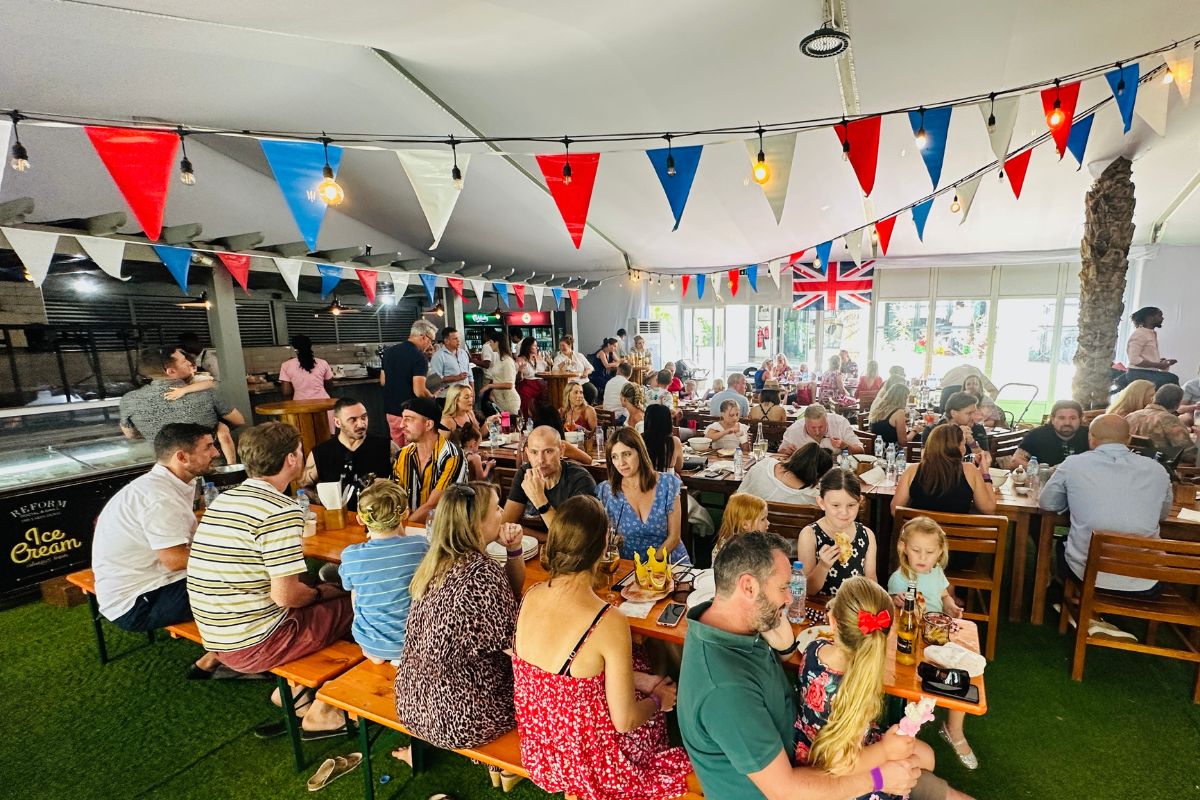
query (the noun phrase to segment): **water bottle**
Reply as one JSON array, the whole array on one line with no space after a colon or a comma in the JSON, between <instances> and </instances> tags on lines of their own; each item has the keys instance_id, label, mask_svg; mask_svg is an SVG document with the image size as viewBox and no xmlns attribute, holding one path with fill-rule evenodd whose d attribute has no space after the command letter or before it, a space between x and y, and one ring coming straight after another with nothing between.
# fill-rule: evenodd
<instances>
[{"instance_id":1,"label":"water bottle","mask_svg":"<svg viewBox=\"0 0 1200 800\"><path fill-rule=\"evenodd\" d=\"M303 517L306 521L311 513L311 501L305 489L298 489L296 492L296 501L302 513Z\"/></svg>"},{"instance_id":2,"label":"water bottle","mask_svg":"<svg viewBox=\"0 0 1200 800\"><path fill-rule=\"evenodd\" d=\"M885 452L884 457L887 462L891 463L895 461L895 459L897 448L894 443L888 443Z\"/></svg>"},{"instance_id":3,"label":"water bottle","mask_svg":"<svg viewBox=\"0 0 1200 800\"><path fill-rule=\"evenodd\" d=\"M491 446L495 447L499 446L501 433L501 429L499 423L494 419L489 426L489 433Z\"/></svg>"},{"instance_id":4,"label":"water bottle","mask_svg":"<svg viewBox=\"0 0 1200 800\"><path fill-rule=\"evenodd\" d=\"M1040 489L1039 480L1039 462L1037 457L1031 457L1026 468L1027 482L1030 497L1036 500L1038 498Z\"/></svg>"},{"instance_id":5,"label":"water bottle","mask_svg":"<svg viewBox=\"0 0 1200 800\"><path fill-rule=\"evenodd\" d=\"M874 454L876 459L883 459L885 452L885 445L883 440L881 437L877 436L874 443Z\"/></svg>"},{"instance_id":6,"label":"water bottle","mask_svg":"<svg viewBox=\"0 0 1200 800\"><path fill-rule=\"evenodd\" d=\"M804 622L806 606L806 586L807 582L803 562L798 560L793 562L791 577L789 581L789 587L792 599L787 611L787 618L789 622L798 624Z\"/></svg>"},{"instance_id":7,"label":"water bottle","mask_svg":"<svg viewBox=\"0 0 1200 800\"><path fill-rule=\"evenodd\" d=\"M602 457L605 451L604 449L605 443L604 432L602 426L597 425L595 432L595 451L594 456L598 458Z\"/></svg>"},{"instance_id":8,"label":"water bottle","mask_svg":"<svg viewBox=\"0 0 1200 800\"><path fill-rule=\"evenodd\" d=\"M734 462L734 478L739 480L743 478L744 472L742 454L740 447L734 449L733 464Z\"/></svg>"},{"instance_id":9,"label":"water bottle","mask_svg":"<svg viewBox=\"0 0 1200 800\"><path fill-rule=\"evenodd\" d=\"M220 493L214 483L210 481L205 483L203 498L204 497L205 508L211 508L213 503L219 495Z\"/></svg>"},{"instance_id":10,"label":"water bottle","mask_svg":"<svg viewBox=\"0 0 1200 800\"><path fill-rule=\"evenodd\" d=\"M907 466L907 463L904 450L899 448L898 448L895 454L894 459L895 467L897 475L897 478L903 473Z\"/></svg>"},{"instance_id":11,"label":"water bottle","mask_svg":"<svg viewBox=\"0 0 1200 800\"><path fill-rule=\"evenodd\" d=\"M853 463L849 454L848 449L843 449L839 458L839 466L846 471L854 471Z\"/></svg>"}]
</instances>

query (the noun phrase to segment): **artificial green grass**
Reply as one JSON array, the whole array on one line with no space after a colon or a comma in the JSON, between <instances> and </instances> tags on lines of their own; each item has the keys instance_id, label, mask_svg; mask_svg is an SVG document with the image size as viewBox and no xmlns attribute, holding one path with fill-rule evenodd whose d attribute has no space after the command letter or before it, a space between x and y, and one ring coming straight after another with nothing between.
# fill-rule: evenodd
<instances>
[{"instance_id":1,"label":"artificial green grass","mask_svg":"<svg viewBox=\"0 0 1200 800\"><path fill-rule=\"evenodd\" d=\"M9 706L0 740L0 798L158 798L206 800L313 797L304 785L323 757L357 750L357 739L344 738L306 744L311 763L303 774L294 772L286 738L261 742L250 733L255 724L278 718L266 699L273 685L265 681L185 681L182 675L199 652L190 642L160 639L156 644L106 627L114 662L99 666L85 606L64 610L36 602L0 612L0 678ZM930 726L923 736L938 753L938 774L977 798L1054 798L1133 799L1200 797L1200 707L1190 702L1195 668L1181 662L1091 647L1084 683L1069 680L1070 639L1058 635L1054 625L1002 624L996 658L987 671L989 714L967 719L966 733L982 763L977 773L964 769ZM445 791L462 800L499 797L483 769L452 753L436 752L432 769L413 779L410 769L386 756L397 740L393 734L375 746L375 775L390 774L391 782L376 786L378 798L424 798ZM362 797L361 774L355 770L318 794L329 800ZM508 796L518 800L547 796L525 781Z\"/></svg>"}]
</instances>

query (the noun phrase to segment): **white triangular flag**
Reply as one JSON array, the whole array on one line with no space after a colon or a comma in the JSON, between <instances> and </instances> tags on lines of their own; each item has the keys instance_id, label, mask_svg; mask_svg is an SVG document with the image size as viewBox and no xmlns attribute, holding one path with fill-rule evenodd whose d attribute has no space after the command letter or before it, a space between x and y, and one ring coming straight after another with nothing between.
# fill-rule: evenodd
<instances>
[{"instance_id":1,"label":"white triangular flag","mask_svg":"<svg viewBox=\"0 0 1200 800\"><path fill-rule=\"evenodd\" d=\"M295 259L277 257L273 259L277 268L285 283L293 295L294 299L298 299L299 279L303 261Z\"/></svg>"},{"instance_id":2,"label":"white triangular flag","mask_svg":"<svg viewBox=\"0 0 1200 800\"><path fill-rule=\"evenodd\" d=\"M544 286L533 285L529 287L532 291L536 304L537 309L540 311L545 290Z\"/></svg>"},{"instance_id":3,"label":"white triangular flag","mask_svg":"<svg viewBox=\"0 0 1200 800\"><path fill-rule=\"evenodd\" d=\"M1164 54L1164 58L1168 67L1172 71L1174 85L1178 88L1185 105L1189 102L1194 70L1194 41L1189 41L1179 45L1175 49Z\"/></svg>"},{"instance_id":4,"label":"white triangular flag","mask_svg":"<svg viewBox=\"0 0 1200 800\"><path fill-rule=\"evenodd\" d=\"M778 290L780 286L780 279L783 267L783 260L780 259L769 263L769 267L770 275Z\"/></svg>"},{"instance_id":5,"label":"white triangular flag","mask_svg":"<svg viewBox=\"0 0 1200 800\"><path fill-rule=\"evenodd\" d=\"M485 295L487 285L487 281L483 279L469 279L473 291L477 298L478 302L482 303Z\"/></svg>"},{"instance_id":6,"label":"white triangular flag","mask_svg":"<svg viewBox=\"0 0 1200 800\"><path fill-rule=\"evenodd\" d=\"M862 261L863 240L862 235L863 231L853 231L847 235L846 240L848 253L856 266L860 266Z\"/></svg>"},{"instance_id":7,"label":"white triangular flag","mask_svg":"<svg viewBox=\"0 0 1200 800\"><path fill-rule=\"evenodd\" d=\"M94 263L107 274L119 280L127 281L131 278L121 274L125 244L125 240L88 236L76 236L76 241Z\"/></svg>"},{"instance_id":8,"label":"white triangular flag","mask_svg":"<svg viewBox=\"0 0 1200 800\"><path fill-rule=\"evenodd\" d=\"M20 260L30 275L34 285L40 288L48 272L58 241L58 233L4 227L0 228Z\"/></svg>"},{"instance_id":9,"label":"white triangular flag","mask_svg":"<svg viewBox=\"0 0 1200 800\"><path fill-rule=\"evenodd\" d=\"M762 141L762 147L766 163L770 171L770 177L761 187L770 205L778 224L780 223L785 203L795 147L796 133L791 133L775 136L765 137ZM759 139L756 137L745 142L751 163L751 170L756 162L759 149Z\"/></svg>"},{"instance_id":10,"label":"white triangular flag","mask_svg":"<svg viewBox=\"0 0 1200 800\"><path fill-rule=\"evenodd\" d=\"M394 293L397 299L402 299L411 281L412 273L397 271L392 270L390 273L392 280Z\"/></svg>"},{"instance_id":11,"label":"white triangular flag","mask_svg":"<svg viewBox=\"0 0 1200 800\"><path fill-rule=\"evenodd\" d=\"M1167 124L1170 85L1163 82L1156 76L1139 86L1137 96L1135 100L1135 113L1140 117L1161 137L1165 136Z\"/></svg>"},{"instance_id":12,"label":"white triangular flag","mask_svg":"<svg viewBox=\"0 0 1200 800\"><path fill-rule=\"evenodd\" d=\"M997 159L1002 163L1006 160L1019 108L1020 96L1015 95L998 98L994 102L990 99L981 102L979 106L988 134L992 150ZM995 126L988 126L989 116L995 116Z\"/></svg>"},{"instance_id":13,"label":"white triangular flag","mask_svg":"<svg viewBox=\"0 0 1200 800\"><path fill-rule=\"evenodd\" d=\"M723 300L720 295L721 285L721 280L724 274L723 272L718 272L711 275L709 281L711 287L714 295L718 300Z\"/></svg>"},{"instance_id":14,"label":"white triangular flag","mask_svg":"<svg viewBox=\"0 0 1200 800\"><path fill-rule=\"evenodd\" d=\"M9 153L9 144L12 127L12 123L8 121L0 121L0 155ZM3 184L4 175L9 171L5 169L0 171L0 185Z\"/></svg>"},{"instance_id":15,"label":"white triangular flag","mask_svg":"<svg viewBox=\"0 0 1200 800\"><path fill-rule=\"evenodd\" d=\"M965 223L978 188L982 179L982 175L978 175L957 186L956 192L961 208L960 225Z\"/></svg>"},{"instance_id":16,"label":"white triangular flag","mask_svg":"<svg viewBox=\"0 0 1200 800\"><path fill-rule=\"evenodd\" d=\"M396 153L413 187L431 230L434 239L430 249L436 249L444 232L462 189L455 187L452 177L455 156L450 152L439 150L398 150ZM459 154L458 166L464 179L467 172L470 154Z\"/></svg>"}]
</instances>

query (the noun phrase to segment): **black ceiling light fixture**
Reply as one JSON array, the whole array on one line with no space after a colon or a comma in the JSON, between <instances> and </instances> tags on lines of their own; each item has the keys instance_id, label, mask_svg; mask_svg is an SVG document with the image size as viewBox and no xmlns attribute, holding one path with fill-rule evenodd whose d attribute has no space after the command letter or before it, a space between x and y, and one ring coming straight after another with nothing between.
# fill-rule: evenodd
<instances>
[{"instance_id":1,"label":"black ceiling light fixture","mask_svg":"<svg viewBox=\"0 0 1200 800\"><path fill-rule=\"evenodd\" d=\"M802 53L810 58L825 58L837 56L846 50L850 44L850 37L836 26L832 18L832 8L829 8L830 15L826 17L822 26L801 40L799 47Z\"/></svg>"}]
</instances>

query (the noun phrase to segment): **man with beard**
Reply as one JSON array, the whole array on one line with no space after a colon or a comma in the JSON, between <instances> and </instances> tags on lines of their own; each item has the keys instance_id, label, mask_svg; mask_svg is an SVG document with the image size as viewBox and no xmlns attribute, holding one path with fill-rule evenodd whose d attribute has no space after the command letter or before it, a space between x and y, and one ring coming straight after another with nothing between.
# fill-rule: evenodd
<instances>
[{"instance_id":1,"label":"man with beard","mask_svg":"<svg viewBox=\"0 0 1200 800\"><path fill-rule=\"evenodd\" d=\"M1055 403L1051 410L1049 422L1031 430L1023 437L1012 459L1012 467L1027 466L1031 458L1036 457L1041 465L1056 466L1062 463L1068 456L1089 451L1088 429L1082 425L1083 412L1080 404L1072 400L1063 400Z\"/></svg>"},{"instance_id":2,"label":"man with beard","mask_svg":"<svg viewBox=\"0 0 1200 800\"><path fill-rule=\"evenodd\" d=\"M596 482L586 468L563 458L564 444L558 431L549 426L539 426L532 431L526 443L525 454L528 461L517 470L503 513L504 522L518 523L525 516L540 515L547 529L554 518L556 508L570 498L580 494L595 495Z\"/></svg>"},{"instance_id":3,"label":"man with beard","mask_svg":"<svg viewBox=\"0 0 1200 800\"><path fill-rule=\"evenodd\" d=\"M316 446L308 455L302 484L307 488L315 487L316 483L338 481L353 488L347 508L351 511L357 511L357 499L360 489L365 489L373 480L370 476L386 479L390 476L394 460L399 448L387 437L368 434L368 411L359 400L352 398L339 398L333 407L334 421L337 435Z\"/></svg>"},{"instance_id":4,"label":"man with beard","mask_svg":"<svg viewBox=\"0 0 1200 800\"><path fill-rule=\"evenodd\" d=\"M795 650L791 629L784 614L792 599L789 587L792 566L787 541L774 533L749 533L735 537L722 548L714 563L715 598L690 609L680 677L677 710L682 738L707 797L785 797L820 800L862 796L878 790L902 796L914 786L921 774L912 757L884 763L876 768L839 776L792 764L796 706L791 687L778 658Z\"/></svg>"},{"instance_id":5,"label":"man with beard","mask_svg":"<svg viewBox=\"0 0 1200 800\"><path fill-rule=\"evenodd\" d=\"M1179 384L1178 376L1168 370L1177 363L1176 359L1162 358L1158 348L1157 329L1162 327L1164 319L1163 311L1156 307L1143 307L1132 314L1130 319L1135 326L1127 341L1127 367L1126 382L1141 379L1151 380L1157 388L1167 384Z\"/></svg>"}]
</instances>

